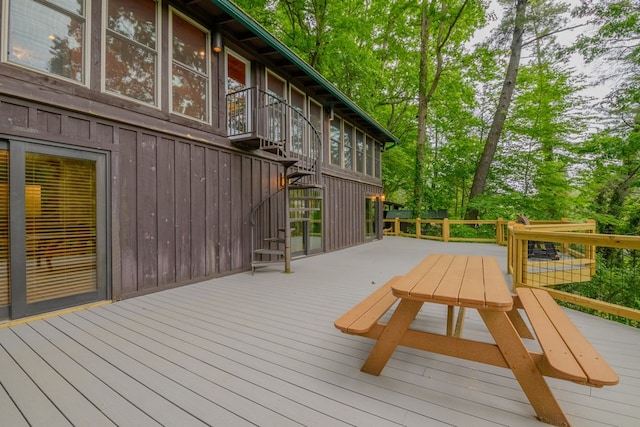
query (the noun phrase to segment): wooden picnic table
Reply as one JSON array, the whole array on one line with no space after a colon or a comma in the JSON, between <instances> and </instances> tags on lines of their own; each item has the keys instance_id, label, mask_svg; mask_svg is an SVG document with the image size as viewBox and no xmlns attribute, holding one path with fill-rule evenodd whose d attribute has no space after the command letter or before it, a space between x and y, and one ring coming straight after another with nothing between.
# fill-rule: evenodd
<instances>
[{"instance_id":1,"label":"wooden picnic table","mask_svg":"<svg viewBox=\"0 0 640 427\"><path fill-rule=\"evenodd\" d=\"M379 375L398 345L404 346L507 368L512 371L540 420L555 425L570 425L543 376L551 376L597 387L616 384L618 377L575 327L553 300L544 290L518 289L519 295L512 295L495 257L431 254L405 275L396 277L336 321L335 326L344 332L373 338L377 340L361 370L370 374ZM495 342L483 342L461 338L459 332L452 333L453 310L455 306L477 310ZM448 305L447 332L440 334L410 328L425 302ZM542 353L528 350L522 338L535 339L517 308L524 308L543 349ZM398 303L387 324L378 321L399 298Z\"/></svg>"}]
</instances>

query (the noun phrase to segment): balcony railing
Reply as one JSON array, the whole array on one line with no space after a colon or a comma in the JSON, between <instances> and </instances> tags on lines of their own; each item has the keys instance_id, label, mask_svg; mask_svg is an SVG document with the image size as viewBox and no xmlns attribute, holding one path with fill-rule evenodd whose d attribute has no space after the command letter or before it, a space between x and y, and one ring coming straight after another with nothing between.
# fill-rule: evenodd
<instances>
[{"instance_id":1,"label":"balcony railing","mask_svg":"<svg viewBox=\"0 0 640 427\"><path fill-rule=\"evenodd\" d=\"M226 96L227 116L227 130L229 138L236 144L252 149L262 149L276 154L280 157L298 161L289 172L293 174L316 174L317 183L320 179L318 164L321 153L321 137L319 132L304 114L304 112L275 95L255 87L230 93Z\"/></svg>"}]
</instances>

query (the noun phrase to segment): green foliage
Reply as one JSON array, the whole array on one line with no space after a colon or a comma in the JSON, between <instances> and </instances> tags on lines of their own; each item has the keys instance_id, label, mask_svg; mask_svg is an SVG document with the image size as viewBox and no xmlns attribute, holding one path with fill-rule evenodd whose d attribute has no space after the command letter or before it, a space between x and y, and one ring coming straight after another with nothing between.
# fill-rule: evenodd
<instances>
[{"instance_id":1,"label":"green foliage","mask_svg":"<svg viewBox=\"0 0 640 427\"><path fill-rule=\"evenodd\" d=\"M640 254L636 251L611 248L598 248L596 274L587 282L574 283L556 286L556 289L570 293L621 306L640 310ZM640 322L605 313L598 312L571 304L566 304L573 308L633 326L640 327Z\"/></svg>"},{"instance_id":2,"label":"green foliage","mask_svg":"<svg viewBox=\"0 0 640 427\"><path fill-rule=\"evenodd\" d=\"M309 0L235 0L241 7L337 86L398 137L402 143L383 154L383 182L387 199L413 209L448 209L451 218L461 218L468 206L476 207L483 218L513 218L518 212L540 219L567 217L595 218L606 233L638 234L640 230L640 183L636 167L640 162L640 33L640 3L632 0L584 0L572 13L590 26L583 29L573 50L559 47L557 38L571 25L568 4L559 0L530 0L525 26L524 49L513 102L483 194L469 203L469 192L503 81L513 27L514 1L499 1L503 17L487 43L468 44L474 32L497 19L488 14L488 2L477 0L369 1L343 0L318 2ZM426 87L430 87L436 77L437 53L441 53L442 72L428 103L422 206L416 206L414 195L418 131L418 96L420 56L420 19L423 6L430 24L426 68ZM579 52L587 60L605 60L611 68L610 78L619 82L604 103L592 105L583 97L584 81L568 66L569 54ZM456 22L445 45L437 44L456 17Z\"/></svg>"},{"instance_id":3,"label":"green foliage","mask_svg":"<svg viewBox=\"0 0 640 427\"><path fill-rule=\"evenodd\" d=\"M450 237L453 238L478 239L491 239L495 240L496 236L496 229L495 225L491 224L481 224L476 226L472 226L464 224L450 224Z\"/></svg>"}]
</instances>

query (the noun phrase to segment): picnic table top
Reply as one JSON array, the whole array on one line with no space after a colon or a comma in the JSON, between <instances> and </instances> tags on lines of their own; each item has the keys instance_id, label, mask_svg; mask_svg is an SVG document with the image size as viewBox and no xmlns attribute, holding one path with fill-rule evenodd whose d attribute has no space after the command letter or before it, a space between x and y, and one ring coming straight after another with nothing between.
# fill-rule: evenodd
<instances>
[{"instance_id":1,"label":"picnic table top","mask_svg":"<svg viewBox=\"0 0 640 427\"><path fill-rule=\"evenodd\" d=\"M513 299L498 263L494 257L488 256L479 256L436 254L431 254L423 260L399 280L392 285L393 294L402 298L465 307L503 311L510 311L513 306Z\"/></svg>"}]
</instances>

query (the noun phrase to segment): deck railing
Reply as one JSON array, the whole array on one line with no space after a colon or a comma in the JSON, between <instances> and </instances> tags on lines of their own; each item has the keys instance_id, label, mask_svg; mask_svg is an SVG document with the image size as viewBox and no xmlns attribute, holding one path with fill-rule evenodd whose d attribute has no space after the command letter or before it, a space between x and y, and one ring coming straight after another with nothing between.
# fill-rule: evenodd
<instances>
[{"instance_id":1,"label":"deck railing","mask_svg":"<svg viewBox=\"0 0 640 427\"><path fill-rule=\"evenodd\" d=\"M507 269L513 280L514 286L540 287L545 289L555 298L582 310L595 312L602 317L613 318L636 326L640 326L640 237L597 234L595 221L589 220L584 222L554 221L534 221L532 225L523 225L501 219L472 221L468 220L432 219L408 219L395 218L384 220L384 234L450 242L466 242L493 243L507 246ZM554 256L531 253L530 242L543 247L548 243L554 252Z\"/></svg>"},{"instance_id":2,"label":"deck railing","mask_svg":"<svg viewBox=\"0 0 640 427\"><path fill-rule=\"evenodd\" d=\"M526 226L509 222L507 234L508 272L512 275L514 287L524 286L545 288L554 298L586 311L596 312L599 316L618 320L627 319L624 323L640 326L640 237L632 236L595 234L595 222L591 221L581 224L541 225ZM557 250L557 257L548 257L532 255L530 242L553 245Z\"/></svg>"},{"instance_id":3,"label":"deck railing","mask_svg":"<svg viewBox=\"0 0 640 427\"><path fill-rule=\"evenodd\" d=\"M501 245L506 245L506 229L508 222L502 219L492 220L451 220L447 218L443 219L408 219L395 218L391 219L384 219L383 235L389 235L409 237L447 242L464 242L495 243Z\"/></svg>"}]
</instances>

